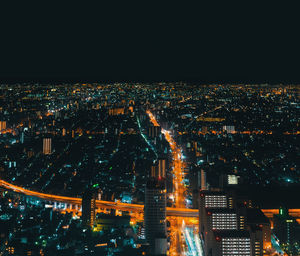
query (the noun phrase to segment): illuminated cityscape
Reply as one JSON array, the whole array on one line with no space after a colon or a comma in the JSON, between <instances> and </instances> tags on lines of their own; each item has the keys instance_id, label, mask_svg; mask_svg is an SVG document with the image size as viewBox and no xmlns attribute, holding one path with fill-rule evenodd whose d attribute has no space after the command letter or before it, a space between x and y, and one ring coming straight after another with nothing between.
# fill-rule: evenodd
<instances>
[{"instance_id":1,"label":"illuminated cityscape","mask_svg":"<svg viewBox=\"0 0 300 256\"><path fill-rule=\"evenodd\" d=\"M299 154L300 118L299 87L295 85L202 84L161 82L157 83L73 83L51 84L44 83L2 84L0 88L0 255L184 255L188 256L225 255L300 255L300 203L295 197L299 191Z\"/></svg>"}]
</instances>

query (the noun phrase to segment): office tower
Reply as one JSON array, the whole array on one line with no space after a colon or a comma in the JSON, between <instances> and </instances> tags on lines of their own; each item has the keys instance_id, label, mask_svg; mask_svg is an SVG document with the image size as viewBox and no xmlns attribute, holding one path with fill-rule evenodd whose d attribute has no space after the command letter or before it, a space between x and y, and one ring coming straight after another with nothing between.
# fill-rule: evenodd
<instances>
[{"instance_id":1,"label":"office tower","mask_svg":"<svg viewBox=\"0 0 300 256\"><path fill-rule=\"evenodd\" d=\"M165 255L167 250L166 227L166 198L165 179L163 178L159 179L154 177L150 177L146 185L145 194L145 210L144 208L145 219L144 217L145 222L146 240L150 246L150 253L154 255Z\"/></svg>"},{"instance_id":2,"label":"office tower","mask_svg":"<svg viewBox=\"0 0 300 256\"><path fill-rule=\"evenodd\" d=\"M227 198L225 194L221 192L203 191L200 192L199 203L199 234L205 245L204 247L206 254L205 253L206 256L214 242L214 236L212 228L212 210L216 209L220 210L227 210L228 206L228 203ZM216 221L217 219L215 214L214 217L214 227L215 227L217 223ZM224 217L223 215L221 219Z\"/></svg>"},{"instance_id":3,"label":"office tower","mask_svg":"<svg viewBox=\"0 0 300 256\"><path fill-rule=\"evenodd\" d=\"M6 128L6 121L0 121L0 131L7 129Z\"/></svg>"},{"instance_id":4,"label":"office tower","mask_svg":"<svg viewBox=\"0 0 300 256\"><path fill-rule=\"evenodd\" d=\"M281 208L279 210L279 214L273 216L273 223L274 229L273 227L273 232L279 240L281 244L287 244L291 245L298 241L299 240L300 234L300 226L297 222L295 218L289 215L288 210L289 209Z\"/></svg>"},{"instance_id":5,"label":"office tower","mask_svg":"<svg viewBox=\"0 0 300 256\"><path fill-rule=\"evenodd\" d=\"M226 192L204 191L200 191L199 208L199 232L201 237L204 242L204 247L205 255L218 256L240 255L263 256L266 251L271 245L271 235L270 224L268 220L260 210L255 208L249 208L247 203L236 195L233 191L230 190Z\"/></svg>"},{"instance_id":6,"label":"office tower","mask_svg":"<svg viewBox=\"0 0 300 256\"><path fill-rule=\"evenodd\" d=\"M151 139L152 138L158 137L161 133L161 127L159 126L150 126L148 130L148 135Z\"/></svg>"},{"instance_id":7,"label":"office tower","mask_svg":"<svg viewBox=\"0 0 300 256\"><path fill-rule=\"evenodd\" d=\"M199 223L200 225L199 229L200 233L203 229L204 228L200 226L206 222L207 210L210 209L224 209L228 208L228 200L226 195L222 192L205 191L201 191L200 193L199 202Z\"/></svg>"},{"instance_id":8,"label":"office tower","mask_svg":"<svg viewBox=\"0 0 300 256\"><path fill-rule=\"evenodd\" d=\"M207 209L205 210L205 214L202 218L201 229L201 233L204 238L204 242L206 255L211 251L213 251L216 245L215 244L216 240L215 235L216 232L227 230L233 231L233 230L237 231L238 229L238 220L237 215L234 210L225 208L223 209Z\"/></svg>"},{"instance_id":9,"label":"office tower","mask_svg":"<svg viewBox=\"0 0 300 256\"><path fill-rule=\"evenodd\" d=\"M162 158L159 158L158 161L155 162L153 166L151 166L151 177L159 179L166 178L166 159Z\"/></svg>"},{"instance_id":10,"label":"office tower","mask_svg":"<svg viewBox=\"0 0 300 256\"><path fill-rule=\"evenodd\" d=\"M227 125L223 126L223 131L226 131L228 133L235 133L235 126L230 125Z\"/></svg>"},{"instance_id":11,"label":"office tower","mask_svg":"<svg viewBox=\"0 0 300 256\"><path fill-rule=\"evenodd\" d=\"M201 170L201 181L200 185L201 183L200 189L203 190L207 190L206 176L206 172L202 169Z\"/></svg>"},{"instance_id":12,"label":"office tower","mask_svg":"<svg viewBox=\"0 0 300 256\"><path fill-rule=\"evenodd\" d=\"M250 234L251 246L252 255L255 256L262 256L264 255L263 242L263 232L261 227L255 225L251 225L248 229Z\"/></svg>"},{"instance_id":13,"label":"office tower","mask_svg":"<svg viewBox=\"0 0 300 256\"><path fill-rule=\"evenodd\" d=\"M96 219L96 197L97 195L93 189L88 189L83 193L82 200L82 222L85 227L93 227Z\"/></svg>"},{"instance_id":14,"label":"office tower","mask_svg":"<svg viewBox=\"0 0 300 256\"><path fill-rule=\"evenodd\" d=\"M227 231L219 231L213 232L213 238L212 245L209 249L206 255L209 256L231 256L235 255L242 256L252 256L251 243L249 232L245 231L229 230L225 230Z\"/></svg>"},{"instance_id":15,"label":"office tower","mask_svg":"<svg viewBox=\"0 0 300 256\"><path fill-rule=\"evenodd\" d=\"M208 191L201 191L200 196L200 208L227 208L228 206L228 202L226 194L222 192Z\"/></svg>"},{"instance_id":16,"label":"office tower","mask_svg":"<svg viewBox=\"0 0 300 256\"><path fill-rule=\"evenodd\" d=\"M43 141L43 154L48 155L46 154L51 154L52 151L51 150L52 144L51 146L52 142L52 139L50 138L44 138Z\"/></svg>"},{"instance_id":17,"label":"office tower","mask_svg":"<svg viewBox=\"0 0 300 256\"><path fill-rule=\"evenodd\" d=\"M248 226L244 228L248 228L251 232L251 233L255 233L253 238L252 236L251 241L254 241L253 245L254 245L253 251L257 251L255 255L261 255L263 254L258 254L259 250L261 253L261 251L266 250L271 248L271 227L269 219L265 216L261 210L256 208L246 208L244 214L241 210L240 214L240 218L243 214L245 217L245 222ZM257 249L259 248L260 250Z\"/></svg>"}]
</instances>

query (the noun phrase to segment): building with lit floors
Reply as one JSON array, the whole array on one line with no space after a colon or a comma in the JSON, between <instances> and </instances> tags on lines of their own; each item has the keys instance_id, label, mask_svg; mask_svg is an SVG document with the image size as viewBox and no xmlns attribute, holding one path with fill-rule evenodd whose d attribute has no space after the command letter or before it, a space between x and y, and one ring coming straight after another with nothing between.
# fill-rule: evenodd
<instances>
[{"instance_id":1,"label":"building with lit floors","mask_svg":"<svg viewBox=\"0 0 300 256\"><path fill-rule=\"evenodd\" d=\"M279 210L279 214L273 216L273 232L278 239L279 239L279 243L288 251L293 255L299 255L297 254L292 253L292 251L296 251L295 250L294 246L297 242L299 245L300 241L300 226L294 217L290 216L288 212L288 209L284 208L280 208Z\"/></svg>"},{"instance_id":2,"label":"building with lit floors","mask_svg":"<svg viewBox=\"0 0 300 256\"><path fill-rule=\"evenodd\" d=\"M165 179L166 177L166 159L162 158L158 158L158 159L151 167L151 177L154 178L161 179L161 178Z\"/></svg>"},{"instance_id":3,"label":"building with lit floors","mask_svg":"<svg viewBox=\"0 0 300 256\"><path fill-rule=\"evenodd\" d=\"M151 125L148 129L148 135L150 138L154 138L159 136L161 133L161 127L159 126L155 126Z\"/></svg>"},{"instance_id":4,"label":"building with lit floors","mask_svg":"<svg viewBox=\"0 0 300 256\"><path fill-rule=\"evenodd\" d=\"M94 226L96 218L96 203L97 193L92 189L88 189L83 193L82 200L82 223L84 227L88 227L92 228Z\"/></svg>"},{"instance_id":5,"label":"building with lit floors","mask_svg":"<svg viewBox=\"0 0 300 256\"><path fill-rule=\"evenodd\" d=\"M0 133L1 131L6 129L6 121L0 121Z\"/></svg>"},{"instance_id":6,"label":"building with lit floors","mask_svg":"<svg viewBox=\"0 0 300 256\"><path fill-rule=\"evenodd\" d=\"M167 251L166 223L166 197L165 178L150 177L146 185L145 194L145 201L144 216L146 236L146 240L149 245L150 249L150 255L166 255Z\"/></svg>"},{"instance_id":7,"label":"building with lit floors","mask_svg":"<svg viewBox=\"0 0 300 256\"><path fill-rule=\"evenodd\" d=\"M241 255L258 256L262 256L270 244L271 231L270 230L270 224L268 220L259 209L253 208L247 208L247 204L241 204L233 192L211 191L200 191L199 206L199 232L204 244L204 251L206 256Z\"/></svg>"},{"instance_id":8,"label":"building with lit floors","mask_svg":"<svg viewBox=\"0 0 300 256\"><path fill-rule=\"evenodd\" d=\"M255 251L256 255L263 255L258 253L265 252L269 249L271 248L271 225L269 220L263 213L260 209L256 208L238 208L239 214L241 216L245 217L244 224L245 222L244 229L245 229L249 230L251 234L251 241L253 241L252 246L252 250Z\"/></svg>"},{"instance_id":9,"label":"building with lit floors","mask_svg":"<svg viewBox=\"0 0 300 256\"><path fill-rule=\"evenodd\" d=\"M225 209L206 209L205 216L202 217L201 228L201 232L204 242L205 251L207 255L218 255L214 253L216 245L215 246L216 241L216 237L215 233L222 231L238 231L238 220L237 215L233 209L223 208Z\"/></svg>"},{"instance_id":10,"label":"building with lit floors","mask_svg":"<svg viewBox=\"0 0 300 256\"><path fill-rule=\"evenodd\" d=\"M235 256L233 255L242 256L251 256L253 255L251 249L251 240L248 232L246 231L228 230L224 230L220 231L214 231L213 234L214 241L213 239L211 247L206 255L209 256Z\"/></svg>"},{"instance_id":11,"label":"building with lit floors","mask_svg":"<svg viewBox=\"0 0 300 256\"><path fill-rule=\"evenodd\" d=\"M43 138L43 154L46 155L51 154L52 152L52 139L50 138Z\"/></svg>"}]
</instances>

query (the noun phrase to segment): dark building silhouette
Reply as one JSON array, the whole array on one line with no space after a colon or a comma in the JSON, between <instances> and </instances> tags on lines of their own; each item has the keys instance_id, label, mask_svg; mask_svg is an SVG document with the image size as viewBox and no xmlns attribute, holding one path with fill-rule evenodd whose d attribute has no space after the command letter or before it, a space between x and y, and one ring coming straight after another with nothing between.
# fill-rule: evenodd
<instances>
[{"instance_id":1,"label":"dark building silhouette","mask_svg":"<svg viewBox=\"0 0 300 256\"><path fill-rule=\"evenodd\" d=\"M82 199L82 220L83 226L92 228L94 225L96 217L96 200L97 194L95 190L91 189L87 189L83 194Z\"/></svg>"},{"instance_id":2,"label":"dark building silhouette","mask_svg":"<svg viewBox=\"0 0 300 256\"><path fill-rule=\"evenodd\" d=\"M145 223L146 239L150 246L150 251L151 255L165 255L167 251L166 225L166 191L165 178L158 175L158 177L150 177L146 184L145 195L145 207L144 211L145 217Z\"/></svg>"},{"instance_id":3,"label":"dark building silhouette","mask_svg":"<svg viewBox=\"0 0 300 256\"><path fill-rule=\"evenodd\" d=\"M280 241L281 244L291 245L295 243L295 242L299 242L300 238L300 226L297 222L295 218L289 215L288 211L289 210L285 208L281 208L279 209L279 213L278 215L274 215L273 220L273 224L274 226L273 231L276 236Z\"/></svg>"}]
</instances>

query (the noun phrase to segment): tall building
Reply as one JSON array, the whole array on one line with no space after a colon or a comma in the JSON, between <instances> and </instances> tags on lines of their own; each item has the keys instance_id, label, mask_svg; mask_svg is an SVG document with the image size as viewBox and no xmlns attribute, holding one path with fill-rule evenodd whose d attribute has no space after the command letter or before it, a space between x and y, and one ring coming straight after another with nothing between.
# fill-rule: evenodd
<instances>
[{"instance_id":1,"label":"tall building","mask_svg":"<svg viewBox=\"0 0 300 256\"><path fill-rule=\"evenodd\" d=\"M207 254L204 255L211 256L231 256L235 255L240 256L252 256L251 243L249 232L245 231L229 230L225 230L227 231L217 231L213 232L213 240L212 245L209 249Z\"/></svg>"},{"instance_id":2,"label":"tall building","mask_svg":"<svg viewBox=\"0 0 300 256\"><path fill-rule=\"evenodd\" d=\"M149 137L152 138L158 137L161 133L161 127L159 126L150 126L148 132Z\"/></svg>"},{"instance_id":3,"label":"tall building","mask_svg":"<svg viewBox=\"0 0 300 256\"><path fill-rule=\"evenodd\" d=\"M293 245L295 242L299 242L300 238L300 226L297 222L295 218L289 215L288 210L289 209L281 208L279 209L279 213L278 215L274 215L273 220L273 227L274 225L273 231L276 236L279 240L281 244Z\"/></svg>"},{"instance_id":4,"label":"tall building","mask_svg":"<svg viewBox=\"0 0 300 256\"><path fill-rule=\"evenodd\" d=\"M223 131L225 132L226 131L228 133L235 133L235 126L230 125L226 125L224 126L223 127Z\"/></svg>"},{"instance_id":5,"label":"tall building","mask_svg":"<svg viewBox=\"0 0 300 256\"><path fill-rule=\"evenodd\" d=\"M202 217L201 230L201 234L204 239L204 246L206 255L216 255L220 255L214 252L216 245L216 232L225 231L238 231L238 220L237 215L234 210L226 208L222 209L205 209L205 216Z\"/></svg>"},{"instance_id":6,"label":"tall building","mask_svg":"<svg viewBox=\"0 0 300 256\"><path fill-rule=\"evenodd\" d=\"M163 178L165 179L166 177L166 159L162 158L159 158L157 162L152 166L151 167L151 177L160 179Z\"/></svg>"},{"instance_id":7,"label":"tall building","mask_svg":"<svg viewBox=\"0 0 300 256\"><path fill-rule=\"evenodd\" d=\"M204 242L204 251L206 256L227 256L231 255L248 256L262 256L269 245L271 233L270 232L270 224L259 209L247 208L245 204L241 204L238 200L234 192L230 191L225 192L209 191L200 191L199 208L199 230L200 236Z\"/></svg>"},{"instance_id":8,"label":"tall building","mask_svg":"<svg viewBox=\"0 0 300 256\"><path fill-rule=\"evenodd\" d=\"M85 227L90 227L92 228L94 226L96 218L96 201L97 193L92 189L88 189L83 193L82 200L82 222Z\"/></svg>"},{"instance_id":9,"label":"tall building","mask_svg":"<svg viewBox=\"0 0 300 256\"><path fill-rule=\"evenodd\" d=\"M207 190L206 176L206 172L202 169L201 170L201 178L200 180L201 184L200 182L201 186L200 189L203 190Z\"/></svg>"},{"instance_id":10,"label":"tall building","mask_svg":"<svg viewBox=\"0 0 300 256\"><path fill-rule=\"evenodd\" d=\"M145 194L145 207L144 212L145 216L144 220L145 222L146 240L150 247L150 253L153 255L166 255L167 249L166 226L166 197L165 178L159 178L151 177L148 181L146 185Z\"/></svg>"},{"instance_id":11,"label":"tall building","mask_svg":"<svg viewBox=\"0 0 300 256\"><path fill-rule=\"evenodd\" d=\"M44 138L43 141L43 154L48 155L46 154L51 154L52 152L52 139L50 138Z\"/></svg>"},{"instance_id":12,"label":"tall building","mask_svg":"<svg viewBox=\"0 0 300 256\"><path fill-rule=\"evenodd\" d=\"M246 208L244 213L241 212L239 215L241 216L243 215L246 217L245 222L247 222L248 229L252 232L251 233L255 232L255 240L254 244L255 248L252 250L256 249L256 253L258 253L258 249L259 247L260 251L270 249L271 247L271 227L269 219L265 216L261 210L256 208Z\"/></svg>"},{"instance_id":13,"label":"tall building","mask_svg":"<svg viewBox=\"0 0 300 256\"><path fill-rule=\"evenodd\" d=\"M6 128L6 121L0 121L0 131L7 129Z\"/></svg>"}]
</instances>

